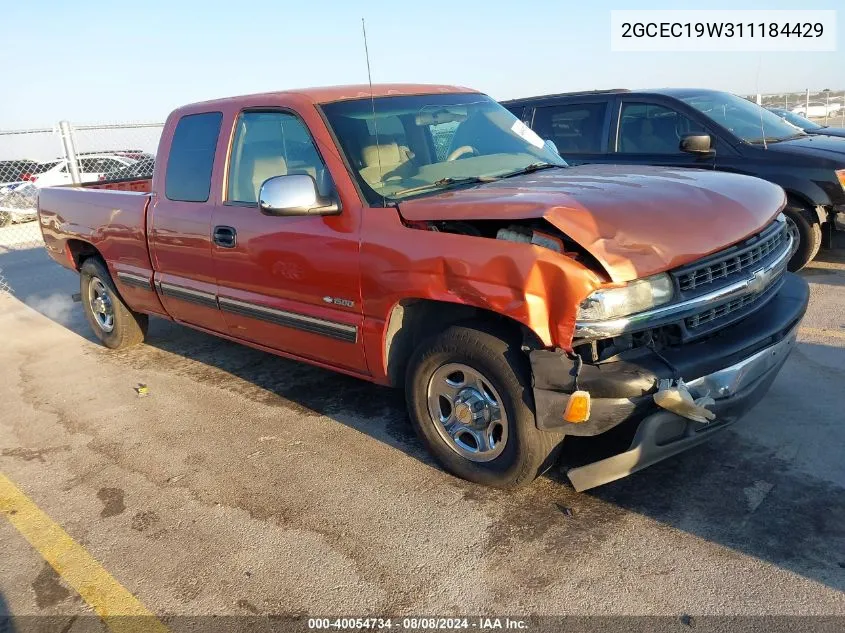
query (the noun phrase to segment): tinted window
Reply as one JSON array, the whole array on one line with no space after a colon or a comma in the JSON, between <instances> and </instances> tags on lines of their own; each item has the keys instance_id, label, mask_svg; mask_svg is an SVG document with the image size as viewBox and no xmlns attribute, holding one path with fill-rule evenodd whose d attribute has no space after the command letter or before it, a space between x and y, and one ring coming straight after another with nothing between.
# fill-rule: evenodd
<instances>
[{"instance_id":1,"label":"tinted window","mask_svg":"<svg viewBox=\"0 0 845 633\"><path fill-rule=\"evenodd\" d=\"M505 106L507 110L511 112L516 118L522 120L523 116L524 110L525 109L523 105L509 105Z\"/></svg>"},{"instance_id":2,"label":"tinted window","mask_svg":"<svg viewBox=\"0 0 845 633\"><path fill-rule=\"evenodd\" d=\"M583 103L581 104L568 104L536 108L532 127L541 138L553 140L561 155L584 153L597 153L602 151L602 135L607 107L607 103Z\"/></svg>"},{"instance_id":3,"label":"tinted window","mask_svg":"<svg viewBox=\"0 0 845 633\"><path fill-rule=\"evenodd\" d=\"M269 178L284 175L305 174L313 177L321 194L328 195L331 188L325 167L305 126L295 115L279 112L246 112L239 117L232 149L229 173L227 199L234 202L256 203L261 185Z\"/></svg>"},{"instance_id":4,"label":"tinted window","mask_svg":"<svg viewBox=\"0 0 845 633\"><path fill-rule=\"evenodd\" d=\"M637 103L623 103L619 128L619 153L681 154L680 145L681 137L687 134L707 134L705 129L685 116L667 107L655 104Z\"/></svg>"},{"instance_id":5,"label":"tinted window","mask_svg":"<svg viewBox=\"0 0 845 633\"><path fill-rule=\"evenodd\" d=\"M205 202L209 197L214 155L223 113L216 112L183 116L178 123L172 140L166 173L165 192L168 199L178 201Z\"/></svg>"}]
</instances>

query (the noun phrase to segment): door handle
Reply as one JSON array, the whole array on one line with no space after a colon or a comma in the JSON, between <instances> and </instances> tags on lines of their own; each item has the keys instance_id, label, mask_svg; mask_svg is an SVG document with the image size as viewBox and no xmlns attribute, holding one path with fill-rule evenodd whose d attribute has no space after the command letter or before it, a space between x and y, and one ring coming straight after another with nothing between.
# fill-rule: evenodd
<instances>
[{"instance_id":1,"label":"door handle","mask_svg":"<svg viewBox=\"0 0 845 633\"><path fill-rule=\"evenodd\" d=\"M215 226L213 233L213 242L217 245L224 248L234 248L237 243L237 233L235 228L227 226Z\"/></svg>"}]
</instances>

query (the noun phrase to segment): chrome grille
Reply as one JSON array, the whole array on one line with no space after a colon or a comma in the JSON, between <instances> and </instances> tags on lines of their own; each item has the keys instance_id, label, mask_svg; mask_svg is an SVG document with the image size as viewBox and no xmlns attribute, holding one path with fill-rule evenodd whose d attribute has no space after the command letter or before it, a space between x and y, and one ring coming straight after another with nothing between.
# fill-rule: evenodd
<instances>
[{"instance_id":1,"label":"chrome grille","mask_svg":"<svg viewBox=\"0 0 845 633\"><path fill-rule=\"evenodd\" d=\"M770 226L761 236L759 240L745 247L727 252L723 255L716 255L715 260L711 260L699 266L683 271L677 275L680 291L688 291L693 290L746 269L762 261L772 253L777 251L788 243L786 224L776 220L774 230ZM767 233L771 234L763 237Z\"/></svg>"},{"instance_id":2,"label":"chrome grille","mask_svg":"<svg viewBox=\"0 0 845 633\"><path fill-rule=\"evenodd\" d=\"M746 295L714 307L685 319L685 325L689 330L693 330L708 323L742 309L756 302L766 292Z\"/></svg>"}]
</instances>

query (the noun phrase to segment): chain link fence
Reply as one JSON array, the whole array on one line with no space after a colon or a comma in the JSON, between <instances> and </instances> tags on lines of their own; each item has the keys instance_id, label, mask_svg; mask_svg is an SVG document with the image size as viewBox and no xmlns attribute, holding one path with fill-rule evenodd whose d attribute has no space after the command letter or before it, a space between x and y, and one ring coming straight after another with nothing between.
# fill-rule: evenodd
<instances>
[{"instance_id":1,"label":"chain link fence","mask_svg":"<svg viewBox=\"0 0 845 633\"><path fill-rule=\"evenodd\" d=\"M785 113L790 113L809 120L816 125L835 127L845 127L845 90L832 90L828 89L818 90L808 89L800 92L784 93L773 93L747 96L746 98L768 108L773 109L783 116L789 116ZM798 123L797 118L790 122Z\"/></svg>"},{"instance_id":2,"label":"chain link fence","mask_svg":"<svg viewBox=\"0 0 845 633\"><path fill-rule=\"evenodd\" d=\"M17 285L11 275L18 261L23 261L22 251L40 248L43 243L36 212L37 196L40 188L117 179L134 179L151 177L155 160L155 155L163 123L133 123L78 125L62 122L51 128L0 131L0 293L12 291Z\"/></svg>"}]
</instances>

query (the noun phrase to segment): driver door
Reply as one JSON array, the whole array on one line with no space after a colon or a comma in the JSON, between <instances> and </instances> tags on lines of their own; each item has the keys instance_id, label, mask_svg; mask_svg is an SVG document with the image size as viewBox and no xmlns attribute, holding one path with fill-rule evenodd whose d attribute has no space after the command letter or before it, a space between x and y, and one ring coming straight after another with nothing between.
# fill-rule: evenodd
<instances>
[{"instance_id":1,"label":"driver door","mask_svg":"<svg viewBox=\"0 0 845 633\"><path fill-rule=\"evenodd\" d=\"M282 216L264 214L257 203L262 183L272 177L297 174L312 176L321 194L330 195L334 187L324 162L304 122L292 112L274 109L243 110L236 120L224 200L215 207L211 223L212 249L220 307L231 336L295 355L362 373L367 372L362 339L363 313L360 300L359 225L352 209L342 209L340 215Z\"/></svg>"}]
</instances>

